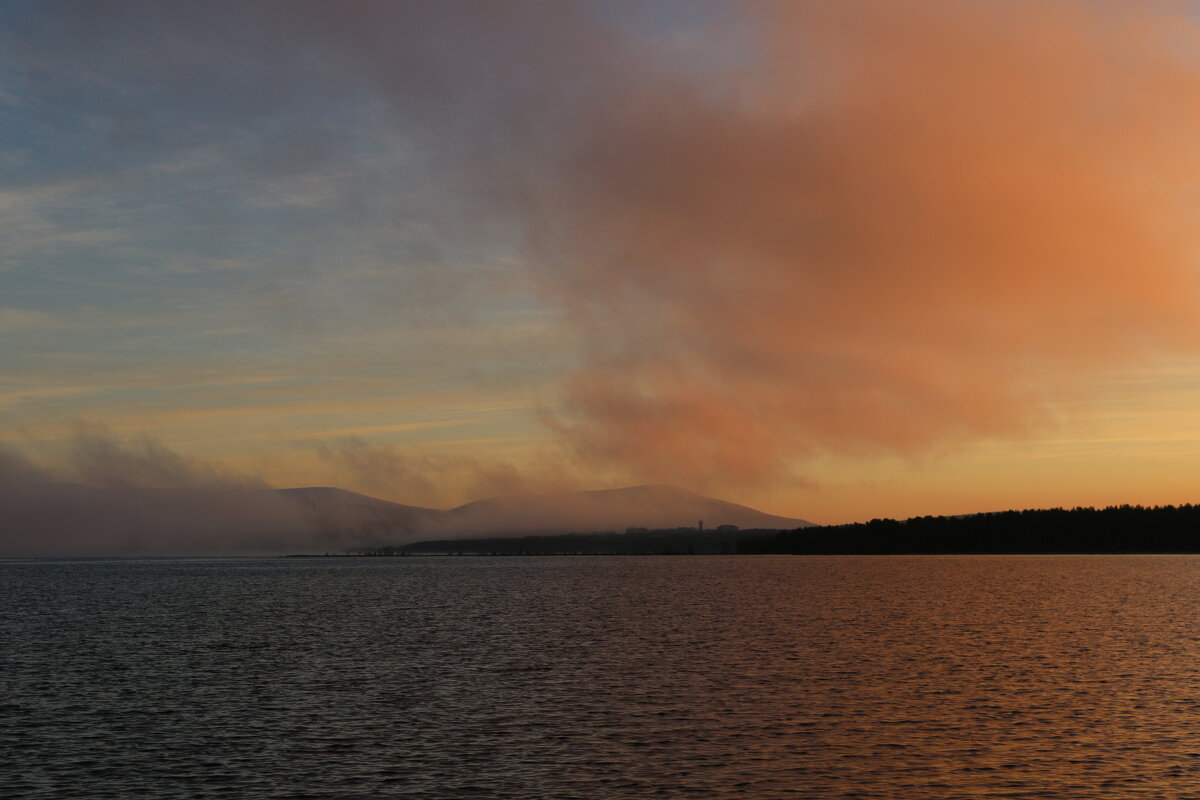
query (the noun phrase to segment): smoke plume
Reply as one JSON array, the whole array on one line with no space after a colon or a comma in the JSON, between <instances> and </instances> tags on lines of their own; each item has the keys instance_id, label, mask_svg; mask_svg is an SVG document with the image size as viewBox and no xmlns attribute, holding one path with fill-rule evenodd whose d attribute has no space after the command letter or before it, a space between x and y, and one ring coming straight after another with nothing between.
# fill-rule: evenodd
<instances>
[{"instance_id":1,"label":"smoke plume","mask_svg":"<svg viewBox=\"0 0 1200 800\"><path fill-rule=\"evenodd\" d=\"M484 460L455 454L431 453L418 449L371 443L359 437L350 436L327 440L297 441L298 445L311 448L319 461L333 468L338 476L363 491L406 502L418 501L422 506L447 507L486 497L541 494L572 491L580 488L577 479L558 465L546 460L520 468L511 463L497 460Z\"/></svg>"},{"instance_id":2,"label":"smoke plume","mask_svg":"<svg viewBox=\"0 0 1200 800\"><path fill-rule=\"evenodd\" d=\"M542 194L531 221L545 258L540 277L592 343L585 366L568 379L559 429L583 454L623 466L641 478L697 484L771 479L811 453L914 454L969 437L1010 435L1046 419L1046 393L1084 379L1096 368L1131 364L1198 344L1193 200L1200 131L1196 24L1179 4L926 1L921 3L781 2L752 5L759 50L726 86L695 85L651 75L623 87L578 128L572 159Z\"/></svg>"},{"instance_id":3,"label":"smoke plume","mask_svg":"<svg viewBox=\"0 0 1200 800\"><path fill-rule=\"evenodd\" d=\"M129 489L139 488L265 489L268 485L258 477L234 473L213 464L181 455L147 434L140 434L125 442L116 438L102 424L79 425L68 442L66 456L60 468L61 478L99 488Z\"/></svg>"},{"instance_id":4,"label":"smoke plume","mask_svg":"<svg viewBox=\"0 0 1200 800\"><path fill-rule=\"evenodd\" d=\"M0 445L0 556L61 556L267 554L300 550L338 549L366 538L357 531L330 531L317 525L306 510L253 477L230 472L215 465L180 455L147 434L123 440L98 424L79 425L64 447L39 463L17 449Z\"/></svg>"},{"instance_id":5,"label":"smoke plume","mask_svg":"<svg viewBox=\"0 0 1200 800\"><path fill-rule=\"evenodd\" d=\"M462 201L463 219L509 222L524 233L537 292L560 309L586 345L548 421L577 454L631 478L696 486L779 479L814 454L915 454L971 438L1015 435L1047 420L1052 392L1085 381L1096 371L1197 348L1195 267L1191 234L1200 137L1197 24L1185 2L780 0L712 6L660 3L657 23L621 21L620 5L579 2L297 3L54 4L73 26L28 25L11 43L46 102L82 105L119 147L183 148L219 140L245 162L293 173L346 147L353 134L339 112L361 121L380 104L398 137L414 146ZM156 116L125 114L108 86L147 80L164 101ZM46 70L46 52L69 53L107 80L81 83L70 70ZM306 110L331 109L318 124Z\"/></svg>"}]
</instances>

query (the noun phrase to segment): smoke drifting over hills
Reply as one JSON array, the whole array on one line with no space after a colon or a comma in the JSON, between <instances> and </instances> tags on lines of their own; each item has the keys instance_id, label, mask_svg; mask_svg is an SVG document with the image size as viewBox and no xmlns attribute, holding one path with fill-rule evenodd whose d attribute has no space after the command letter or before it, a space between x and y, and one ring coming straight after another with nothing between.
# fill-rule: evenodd
<instances>
[{"instance_id":1,"label":"smoke drifting over hills","mask_svg":"<svg viewBox=\"0 0 1200 800\"><path fill-rule=\"evenodd\" d=\"M504 461L486 461L466 456L431 453L369 442L359 437L351 436L327 440L298 441L298 445L311 449L320 461L333 467L339 475L364 491L396 498L421 498L422 504L444 506L481 497L523 495L572 491L580 488L578 481L559 465L549 462L522 469Z\"/></svg>"},{"instance_id":2,"label":"smoke drifting over hills","mask_svg":"<svg viewBox=\"0 0 1200 800\"><path fill-rule=\"evenodd\" d=\"M605 3L489 2L373 3L56 4L67 13L41 15L14 40L34 81L50 102L80 102L113 130L112 148L191 146L243 128L287 130L269 147L237 151L240 159L284 171L337 155L352 137L336 111L378 104L397 136L429 157L474 218L517 224L525 236L538 292L561 309L584 343L577 370L564 378L561 408L546 418L578 454L640 480L713 486L779 478L799 459L818 453L917 453L968 437L1011 435L1044 419L1048 394L1103 367L1141 363L1162 353L1195 351L1197 341L1194 224L1200 114L1196 25L1188 4L935 0L912 3L788 1L729 4L689 26L673 48L629 23L621 27ZM48 50L67 52L105 75L133 75L179 100L144 118L116 105L101 110L75 77L38 60ZM665 18L687 18L687 4L653 6ZM332 110L326 120L298 114L322 101Z\"/></svg>"},{"instance_id":3,"label":"smoke drifting over hills","mask_svg":"<svg viewBox=\"0 0 1200 800\"><path fill-rule=\"evenodd\" d=\"M37 464L13 448L0 448L0 554L7 556L92 556L149 554L200 555L218 553L276 553L298 543L316 544L317 530L298 508L253 477L229 473L213 465L183 457L146 435L124 443L96 425L79 427L55 464Z\"/></svg>"},{"instance_id":4,"label":"smoke drifting over hills","mask_svg":"<svg viewBox=\"0 0 1200 800\"><path fill-rule=\"evenodd\" d=\"M753 509L669 487L641 487L593 492L562 492L496 497L445 511L398 504L330 486L277 490L243 476L232 476L204 463L184 458L147 436L127 444L96 428L78 430L64 462L55 468L39 467L14 450L0 450L0 557L252 555L334 552L399 545L424 538L465 538L497 533L560 533L623 530L628 527L676 527L706 519L711 527L726 523L749 527L790 528L810 523L766 514ZM92 485L61 480L83 475L93 481Z\"/></svg>"}]
</instances>

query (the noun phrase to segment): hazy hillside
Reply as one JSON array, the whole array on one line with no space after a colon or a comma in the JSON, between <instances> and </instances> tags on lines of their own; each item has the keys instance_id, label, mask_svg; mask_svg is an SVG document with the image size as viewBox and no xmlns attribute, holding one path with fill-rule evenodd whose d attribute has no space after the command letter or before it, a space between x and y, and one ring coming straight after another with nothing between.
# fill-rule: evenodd
<instances>
[{"instance_id":1,"label":"hazy hillside","mask_svg":"<svg viewBox=\"0 0 1200 800\"><path fill-rule=\"evenodd\" d=\"M445 513L401 505L334 488L276 490L267 488L101 488L67 483L31 483L0 488L0 556L207 555L275 554L295 552L340 552L349 548L387 544L416 538L429 516Z\"/></svg>"},{"instance_id":2,"label":"hazy hillside","mask_svg":"<svg viewBox=\"0 0 1200 800\"><path fill-rule=\"evenodd\" d=\"M340 552L350 549L402 544L429 538L467 538L503 533L560 533L693 526L703 519L707 528L729 523L744 528L794 529L811 523L764 514L753 509L670 487L646 486L614 490L496 498L476 502L446 511L404 505L332 487L316 487L276 490L267 488L98 488L79 484L29 482L0 486L0 556L208 555Z\"/></svg>"},{"instance_id":3,"label":"hazy hillside","mask_svg":"<svg viewBox=\"0 0 1200 800\"><path fill-rule=\"evenodd\" d=\"M279 494L300 507L307 518L325 535L363 538L393 541L398 537L406 539L419 534L447 512L438 510L400 504L333 487L308 487L277 490Z\"/></svg>"},{"instance_id":4,"label":"hazy hillside","mask_svg":"<svg viewBox=\"0 0 1200 800\"><path fill-rule=\"evenodd\" d=\"M459 537L514 533L553 533L607 531L623 531L630 527L660 528L695 527L701 519L709 529L727 523L742 528L792 529L811 526L808 521L770 515L745 506L724 501L671 486L637 486L619 489L493 498L470 503L446 512L427 533L443 536Z\"/></svg>"},{"instance_id":5,"label":"hazy hillside","mask_svg":"<svg viewBox=\"0 0 1200 800\"><path fill-rule=\"evenodd\" d=\"M270 489L213 488L193 489L97 488L79 484L33 483L0 487L0 556L31 556L184 555L278 553L302 543L306 548L316 544L316 529L299 506Z\"/></svg>"}]
</instances>

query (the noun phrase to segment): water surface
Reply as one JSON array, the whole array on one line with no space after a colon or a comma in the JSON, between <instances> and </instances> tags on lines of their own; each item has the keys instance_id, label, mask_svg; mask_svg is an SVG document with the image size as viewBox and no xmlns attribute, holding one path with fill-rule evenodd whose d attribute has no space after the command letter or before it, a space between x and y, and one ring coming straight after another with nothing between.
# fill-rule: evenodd
<instances>
[{"instance_id":1,"label":"water surface","mask_svg":"<svg viewBox=\"0 0 1200 800\"><path fill-rule=\"evenodd\" d=\"M873 797L1200 798L1200 556L805 557L446 558L0 562L0 798L418 798Z\"/></svg>"}]
</instances>

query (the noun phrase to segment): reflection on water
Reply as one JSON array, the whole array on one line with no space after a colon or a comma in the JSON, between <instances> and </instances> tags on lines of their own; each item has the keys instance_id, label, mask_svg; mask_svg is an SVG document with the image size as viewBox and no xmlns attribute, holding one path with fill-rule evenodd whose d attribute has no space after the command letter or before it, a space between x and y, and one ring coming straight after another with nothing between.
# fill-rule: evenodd
<instances>
[{"instance_id":1,"label":"reflection on water","mask_svg":"<svg viewBox=\"0 0 1200 800\"><path fill-rule=\"evenodd\" d=\"M1111 798L1200 796L1200 556L1008 557L449 558L0 563L0 797L488 798L803 797L956 798L963 797Z\"/></svg>"}]
</instances>

